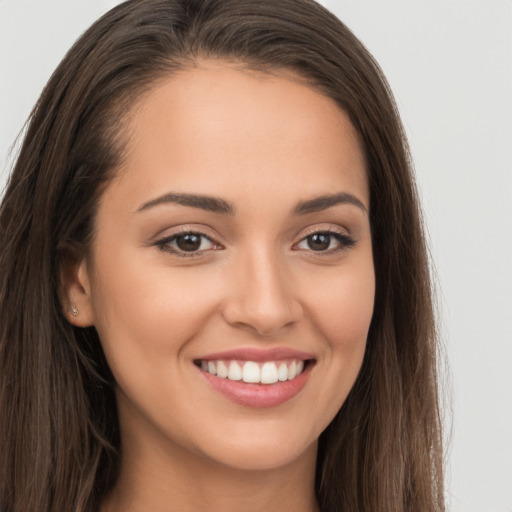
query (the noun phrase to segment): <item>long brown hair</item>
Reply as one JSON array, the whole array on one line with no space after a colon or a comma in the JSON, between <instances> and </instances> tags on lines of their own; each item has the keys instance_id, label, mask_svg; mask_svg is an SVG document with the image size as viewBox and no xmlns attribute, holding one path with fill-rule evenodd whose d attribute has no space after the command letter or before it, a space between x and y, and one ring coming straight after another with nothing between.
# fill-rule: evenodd
<instances>
[{"instance_id":1,"label":"long brown hair","mask_svg":"<svg viewBox=\"0 0 512 512\"><path fill-rule=\"evenodd\" d=\"M123 125L135 101L159 79L192 65L197 58L221 58L262 70L284 69L296 71L314 87L337 102L349 115L364 148L370 187L370 212L376 279L375 307L363 367L347 401L320 438L315 489L321 509L337 511L435 512L444 510L441 438L436 368L437 348L427 254L408 148L393 97L382 73L371 55L340 20L312 0L128 0L102 17L72 47L49 81L31 115L29 126L0 208L0 512L93 512L116 479L120 459L119 432L113 381L94 328L74 328L66 321L59 296L59 277L63 260L85 253L94 234L94 217L99 195L120 166L123 155Z\"/></svg>"}]
</instances>

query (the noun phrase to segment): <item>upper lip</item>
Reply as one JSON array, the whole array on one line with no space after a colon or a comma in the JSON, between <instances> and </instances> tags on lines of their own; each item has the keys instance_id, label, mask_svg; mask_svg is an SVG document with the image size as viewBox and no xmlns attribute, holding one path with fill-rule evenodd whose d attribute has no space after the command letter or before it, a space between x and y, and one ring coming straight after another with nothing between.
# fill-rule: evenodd
<instances>
[{"instance_id":1,"label":"upper lip","mask_svg":"<svg viewBox=\"0 0 512 512\"><path fill-rule=\"evenodd\" d=\"M278 347L270 349L243 348L213 353L197 358L199 360L239 360L259 362L285 360L289 360L293 359L306 361L315 358L313 354L285 347Z\"/></svg>"}]
</instances>

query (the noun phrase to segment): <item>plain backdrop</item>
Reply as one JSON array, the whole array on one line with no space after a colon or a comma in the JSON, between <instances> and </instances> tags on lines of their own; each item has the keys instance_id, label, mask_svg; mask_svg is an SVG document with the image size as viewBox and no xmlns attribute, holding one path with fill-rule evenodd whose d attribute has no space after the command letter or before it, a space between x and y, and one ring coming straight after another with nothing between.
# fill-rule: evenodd
<instances>
[{"instance_id":1,"label":"plain backdrop","mask_svg":"<svg viewBox=\"0 0 512 512\"><path fill-rule=\"evenodd\" d=\"M451 385L445 387L448 452L447 496L451 512L512 512L512 196L512 0L326 0L322 2L353 30L379 61L394 91L412 147L437 276L441 327L449 364ZM47 79L74 40L100 15L119 2L104 0L0 0L0 185L2 189L16 150L8 152Z\"/></svg>"}]
</instances>

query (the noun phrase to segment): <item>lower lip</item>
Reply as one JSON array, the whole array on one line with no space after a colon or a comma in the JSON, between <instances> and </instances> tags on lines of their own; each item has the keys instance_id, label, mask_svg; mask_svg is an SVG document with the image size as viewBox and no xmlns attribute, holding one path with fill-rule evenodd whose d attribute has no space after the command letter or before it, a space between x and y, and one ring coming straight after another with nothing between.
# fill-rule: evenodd
<instances>
[{"instance_id":1,"label":"lower lip","mask_svg":"<svg viewBox=\"0 0 512 512\"><path fill-rule=\"evenodd\" d=\"M233 381L226 378L220 378L202 370L199 370L206 380L214 389L233 402L245 406L259 408L266 408L278 406L286 402L298 394L305 385L310 374L313 364L310 360L300 375L291 380L272 384L264 384L246 383L242 381Z\"/></svg>"}]
</instances>

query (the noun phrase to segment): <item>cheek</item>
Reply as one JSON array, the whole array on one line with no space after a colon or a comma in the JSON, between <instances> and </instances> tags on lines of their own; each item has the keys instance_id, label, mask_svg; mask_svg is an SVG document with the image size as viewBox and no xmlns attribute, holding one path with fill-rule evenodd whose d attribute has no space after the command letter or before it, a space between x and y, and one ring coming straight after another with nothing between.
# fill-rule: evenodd
<instances>
[{"instance_id":1,"label":"cheek","mask_svg":"<svg viewBox=\"0 0 512 512\"><path fill-rule=\"evenodd\" d=\"M92 282L93 298L92 302L95 324L110 365L115 374L115 369L120 368L134 360L140 369L145 364L149 365L170 355L176 356L189 339L195 334L215 310L216 298L215 286L207 286L206 277L197 272L172 269L161 264L155 265L152 251L142 252L140 257L134 257L133 252L120 250L106 245L96 255Z\"/></svg>"},{"instance_id":2,"label":"cheek","mask_svg":"<svg viewBox=\"0 0 512 512\"><path fill-rule=\"evenodd\" d=\"M322 333L322 337L329 343L332 352L342 352L347 354L354 350L359 353L364 350L373 312L375 288L375 280L372 261L365 265L361 264L345 272L342 268L337 276L329 280L324 280L322 287L315 288L315 292L311 294L309 302L312 319L316 329Z\"/></svg>"},{"instance_id":3,"label":"cheek","mask_svg":"<svg viewBox=\"0 0 512 512\"><path fill-rule=\"evenodd\" d=\"M307 309L313 331L313 336L321 342L322 350L322 358L318 361L317 372L321 376L323 393L312 398L316 404L316 410L314 432L319 433L325 429L339 411L351 390L359 374L365 353L368 333L374 305L375 281L372 258L363 256L356 261L349 261L347 265L338 267L334 273L331 269L323 275L316 275L314 281L317 286L312 286L313 282L309 282L310 293L308 297Z\"/></svg>"}]
</instances>

